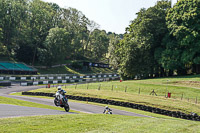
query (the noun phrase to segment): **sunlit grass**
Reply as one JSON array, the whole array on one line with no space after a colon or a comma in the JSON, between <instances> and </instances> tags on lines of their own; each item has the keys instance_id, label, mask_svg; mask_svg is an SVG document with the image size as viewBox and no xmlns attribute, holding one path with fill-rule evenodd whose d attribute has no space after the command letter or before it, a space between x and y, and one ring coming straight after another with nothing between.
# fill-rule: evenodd
<instances>
[{"instance_id":1,"label":"sunlit grass","mask_svg":"<svg viewBox=\"0 0 200 133\"><path fill-rule=\"evenodd\" d=\"M108 90L88 89L81 89L79 86L77 89L73 88L69 88L65 89L67 92L67 94L72 95L90 97L94 97L106 99L110 99L114 100L121 101L136 103L151 106L166 109L168 110L181 111L186 113L195 112L199 114L200 114L200 109L199 111L200 105L200 104L197 104L191 103L186 100L174 99L170 98L166 98L162 96L156 96L141 94L136 94L129 92L124 92L115 90L115 91ZM57 89L55 88L43 88L45 89L32 90L35 92L42 92L55 93ZM73 87L75 86L71 86L69 87Z\"/></svg>"},{"instance_id":2,"label":"sunlit grass","mask_svg":"<svg viewBox=\"0 0 200 133\"><path fill-rule=\"evenodd\" d=\"M155 118L146 118L126 116L115 115L83 114L76 115L68 115L46 116L28 117L12 118L0 119L0 126L1 132L42 132L40 133L47 132L65 132L74 133L97 132L110 132L131 133L136 132L161 133L165 132L176 133L178 132L185 133L193 132L191 133L200 132L200 126L199 122L183 120L175 120Z\"/></svg>"},{"instance_id":3,"label":"sunlit grass","mask_svg":"<svg viewBox=\"0 0 200 133\"><path fill-rule=\"evenodd\" d=\"M43 74L76 74L80 75L85 74L92 74L99 73L97 74L102 73L115 73L117 72L111 69L105 68L91 67L91 69L85 70L80 70L76 69L66 66L59 66L61 67L49 68L44 68L38 69L38 73Z\"/></svg>"},{"instance_id":4,"label":"sunlit grass","mask_svg":"<svg viewBox=\"0 0 200 133\"><path fill-rule=\"evenodd\" d=\"M199 100L200 94L200 89L196 87L192 86L190 87L184 84L180 84L178 85L173 83L169 84L170 81L196 81L200 80L200 76L187 76L189 77L163 78L152 79L138 80L132 80L120 82L119 81L105 82L90 83L73 85L69 86L63 86L63 89L66 89L67 93L71 95L94 97L109 99L120 101L123 101L135 103L156 107L169 110L180 111L187 113L194 112L200 114L200 98ZM33 90L39 92L46 92L55 93L57 89L55 88L44 88L46 89ZM157 96L149 95L153 90L156 92ZM169 91L171 94L171 98L166 98Z\"/></svg>"},{"instance_id":5,"label":"sunlit grass","mask_svg":"<svg viewBox=\"0 0 200 133\"><path fill-rule=\"evenodd\" d=\"M66 66L64 66L66 70L67 71L72 74L77 74L79 75L82 74Z\"/></svg>"},{"instance_id":6,"label":"sunlit grass","mask_svg":"<svg viewBox=\"0 0 200 133\"><path fill-rule=\"evenodd\" d=\"M32 102L25 101L11 98L4 97L0 96L0 104L8 104L21 106L34 107L41 108L50 109L63 111L64 109L59 107L46 105ZM70 112L75 112L77 111L70 110Z\"/></svg>"}]
</instances>

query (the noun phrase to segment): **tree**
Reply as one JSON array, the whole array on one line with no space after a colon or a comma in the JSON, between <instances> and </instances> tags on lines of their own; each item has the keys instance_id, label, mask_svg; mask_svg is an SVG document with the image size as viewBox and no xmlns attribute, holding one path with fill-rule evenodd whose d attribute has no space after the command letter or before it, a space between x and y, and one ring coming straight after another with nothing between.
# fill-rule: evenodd
<instances>
[{"instance_id":1,"label":"tree","mask_svg":"<svg viewBox=\"0 0 200 133\"><path fill-rule=\"evenodd\" d=\"M84 46L84 51L83 55L86 56L90 54L88 53L90 53L88 49L89 43L91 41L91 37L92 33L94 30L99 28L99 24L95 23L97 22L91 21L90 21L88 25L88 32L89 30L87 37L86 42Z\"/></svg>"},{"instance_id":2,"label":"tree","mask_svg":"<svg viewBox=\"0 0 200 133\"><path fill-rule=\"evenodd\" d=\"M53 60L58 61L54 59L62 59L67 56L65 52L63 56L57 57L58 55L53 52L54 48L60 48L51 40L56 36L62 33L68 33L65 35L66 39L62 40L56 39L63 47L63 49L67 54L68 59L85 59L91 55L93 59L104 58L108 49L108 45L109 39L107 36L105 31L99 31L99 35L92 35L95 28L98 28L98 26L94 21L90 21L83 13L73 8L60 8L57 4L44 2L41 0L0 0L0 34L0 53L4 55L6 50L8 56L12 56L15 60L24 62L33 65L39 61L46 64L45 59L50 61L50 66ZM66 51L66 48L70 48L70 51ZM66 46L64 46L63 42L65 42ZM64 41L68 39L68 42Z\"/></svg>"},{"instance_id":3,"label":"tree","mask_svg":"<svg viewBox=\"0 0 200 133\"><path fill-rule=\"evenodd\" d=\"M11 53L14 54L13 52L16 47L18 47L18 41L20 34L20 30L26 17L27 5L27 0L0 0L0 26L2 29L3 36L2 41L3 45L6 46L7 52L8 55L11 56Z\"/></svg>"},{"instance_id":4,"label":"tree","mask_svg":"<svg viewBox=\"0 0 200 133\"><path fill-rule=\"evenodd\" d=\"M124 49L120 48L117 50L121 57L120 58L120 70L122 74L124 76L133 78L135 74L136 75L145 76L143 77L153 76L153 74L157 75L161 73L162 66L161 65L156 58L156 51L162 47L161 44L163 39L168 32L165 18L167 13L167 9L170 8L171 3L166 0L161 0L163 1L158 1L156 5L147 9L141 9L137 14L137 18L133 20L131 25L127 28L126 33L123 40L121 41L119 45L124 47L122 48Z\"/></svg>"},{"instance_id":5,"label":"tree","mask_svg":"<svg viewBox=\"0 0 200 133\"><path fill-rule=\"evenodd\" d=\"M102 30L95 29L91 34L91 39L89 44L90 52L90 58L91 56L94 60L99 61L104 58L105 59L107 51L108 53L109 39L105 31L100 31Z\"/></svg>"},{"instance_id":6,"label":"tree","mask_svg":"<svg viewBox=\"0 0 200 133\"><path fill-rule=\"evenodd\" d=\"M61 61L65 59L67 57L65 56L70 56L72 54L71 51L72 47L70 42L71 42L70 34L65 30L67 29L61 28L53 28L51 29L50 29L49 33L46 39L44 45L45 43L45 47L44 49L40 49L40 62L48 66L51 66L52 64L58 62L56 61Z\"/></svg>"},{"instance_id":7,"label":"tree","mask_svg":"<svg viewBox=\"0 0 200 133\"><path fill-rule=\"evenodd\" d=\"M117 69L119 65L118 59L119 61L117 53L115 52L117 48L118 50L118 45L117 45L121 39L120 37L121 36L111 32L108 32L109 41L109 45L108 50L107 57L109 60L109 64L113 67L111 68Z\"/></svg>"},{"instance_id":8,"label":"tree","mask_svg":"<svg viewBox=\"0 0 200 133\"><path fill-rule=\"evenodd\" d=\"M170 35L175 38L176 42L176 45L171 48L170 47L170 51L177 49L179 54L179 61L182 66L181 69L185 70L181 72L181 74L185 74L186 72L187 66L191 67L191 65L196 65L200 64L200 40L199 42L200 34L200 23L199 19L200 15L200 1L198 0L179 0L177 4L172 8L170 9L166 18L168 27L170 31ZM178 66L175 68L177 68L179 72ZM175 56L175 53L172 55Z\"/></svg>"},{"instance_id":9,"label":"tree","mask_svg":"<svg viewBox=\"0 0 200 133\"><path fill-rule=\"evenodd\" d=\"M2 41L3 37L2 30L0 27L0 54L1 56L5 56L6 54L6 50L7 52L6 46L3 45Z\"/></svg>"},{"instance_id":10,"label":"tree","mask_svg":"<svg viewBox=\"0 0 200 133\"><path fill-rule=\"evenodd\" d=\"M54 11L52 7L47 3L40 0L32 0L29 6L29 17L28 21L29 35L30 38L28 39L31 40L31 46L33 50L32 61L32 65L34 65L35 61L35 59L38 59L37 54L40 48L41 48L45 47L41 45L43 45L46 38L50 29L54 27L53 19L52 19L54 15Z\"/></svg>"},{"instance_id":11,"label":"tree","mask_svg":"<svg viewBox=\"0 0 200 133\"><path fill-rule=\"evenodd\" d=\"M73 59L77 59L83 57L84 53L84 49L85 45L87 42L88 35L89 33L87 28L90 21L88 19L83 13L73 8L68 8L70 9L63 9L63 17L62 21L65 29L70 33L72 37L73 55Z\"/></svg>"}]
</instances>

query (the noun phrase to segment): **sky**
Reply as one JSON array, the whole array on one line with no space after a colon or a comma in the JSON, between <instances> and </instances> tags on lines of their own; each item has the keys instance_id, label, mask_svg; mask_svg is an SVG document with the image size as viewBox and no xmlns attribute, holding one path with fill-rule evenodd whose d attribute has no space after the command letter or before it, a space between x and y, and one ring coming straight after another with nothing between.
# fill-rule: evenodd
<instances>
[{"instance_id":1,"label":"sky","mask_svg":"<svg viewBox=\"0 0 200 133\"><path fill-rule=\"evenodd\" d=\"M135 19L137 17L136 14L142 8L148 8L153 6L156 4L157 0L44 0L42 1L56 3L61 7L66 8L70 7L75 8L80 11L90 20L94 21L98 24L100 25L100 29L102 30L106 30L106 32L114 32L118 34L122 34L125 33L125 29L129 26L130 22L131 21ZM176 0L172 0L173 5L174 4Z\"/></svg>"}]
</instances>

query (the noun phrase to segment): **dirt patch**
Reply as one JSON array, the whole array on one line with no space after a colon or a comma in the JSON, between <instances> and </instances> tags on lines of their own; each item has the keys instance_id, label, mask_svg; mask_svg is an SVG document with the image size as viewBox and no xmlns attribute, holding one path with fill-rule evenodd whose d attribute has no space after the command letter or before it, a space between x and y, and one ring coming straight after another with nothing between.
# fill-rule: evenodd
<instances>
[{"instance_id":1,"label":"dirt patch","mask_svg":"<svg viewBox=\"0 0 200 133\"><path fill-rule=\"evenodd\" d=\"M191 86L195 86L200 87L200 81L177 81L173 82L170 83L174 84L177 84Z\"/></svg>"}]
</instances>

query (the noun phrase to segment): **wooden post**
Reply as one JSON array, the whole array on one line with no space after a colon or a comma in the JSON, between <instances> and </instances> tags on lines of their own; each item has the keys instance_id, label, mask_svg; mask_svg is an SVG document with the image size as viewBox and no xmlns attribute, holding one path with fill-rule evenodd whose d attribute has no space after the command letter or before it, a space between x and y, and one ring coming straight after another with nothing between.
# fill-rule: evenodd
<instances>
[{"instance_id":1,"label":"wooden post","mask_svg":"<svg viewBox=\"0 0 200 133\"><path fill-rule=\"evenodd\" d=\"M139 92L138 92L140 95L140 89L139 87Z\"/></svg>"},{"instance_id":2,"label":"wooden post","mask_svg":"<svg viewBox=\"0 0 200 133\"><path fill-rule=\"evenodd\" d=\"M89 86L89 85L88 83L87 86L87 90Z\"/></svg>"},{"instance_id":3,"label":"wooden post","mask_svg":"<svg viewBox=\"0 0 200 133\"><path fill-rule=\"evenodd\" d=\"M101 86L101 84L99 84L99 86L98 90L100 90Z\"/></svg>"},{"instance_id":4,"label":"wooden post","mask_svg":"<svg viewBox=\"0 0 200 133\"><path fill-rule=\"evenodd\" d=\"M77 83L75 86L75 90L77 87Z\"/></svg>"},{"instance_id":5,"label":"wooden post","mask_svg":"<svg viewBox=\"0 0 200 133\"><path fill-rule=\"evenodd\" d=\"M197 96L196 99L195 103L197 104Z\"/></svg>"},{"instance_id":6,"label":"wooden post","mask_svg":"<svg viewBox=\"0 0 200 133\"><path fill-rule=\"evenodd\" d=\"M125 93L127 90L127 85L125 88Z\"/></svg>"},{"instance_id":7,"label":"wooden post","mask_svg":"<svg viewBox=\"0 0 200 133\"><path fill-rule=\"evenodd\" d=\"M112 92L113 90L113 84L112 86Z\"/></svg>"},{"instance_id":8,"label":"wooden post","mask_svg":"<svg viewBox=\"0 0 200 133\"><path fill-rule=\"evenodd\" d=\"M183 95L182 93L181 100L183 99Z\"/></svg>"},{"instance_id":9,"label":"wooden post","mask_svg":"<svg viewBox=\"0 0 200 133\"><path fill-rule=\"evenodd\" d=\"M65 84L65 88L66 90L66 86Z\"/></svg>"}]
</instances>

